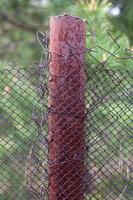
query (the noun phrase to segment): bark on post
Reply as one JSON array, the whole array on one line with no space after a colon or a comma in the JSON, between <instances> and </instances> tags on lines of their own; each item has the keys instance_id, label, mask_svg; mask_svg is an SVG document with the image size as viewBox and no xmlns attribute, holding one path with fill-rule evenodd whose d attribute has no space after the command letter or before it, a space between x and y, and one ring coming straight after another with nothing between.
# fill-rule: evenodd
<instances>
[{"instance_id":1,"label":"bark on post","mask_svg":"<svg viewBox=\"0 0 133 200\"><path fill-rule=\"evenodd\" d=\"M85 117L85 99L84 95L85 89L85 78L84 61L86 22L77 17L73 17L69 15L65 14L66 15L55 17L51 17L50 22L50 45L49 49L51 53L51 60L49 66L50 79L49 80L49 105L50 111L48 119L49 125L49 152L48 156L49 174L49 186L48 190L49 196L49 200L84 200L84 175L85 169L84 165L85 143L85 137L84 139L85 131L84 123Z\"/></svg>"}]
</instances>

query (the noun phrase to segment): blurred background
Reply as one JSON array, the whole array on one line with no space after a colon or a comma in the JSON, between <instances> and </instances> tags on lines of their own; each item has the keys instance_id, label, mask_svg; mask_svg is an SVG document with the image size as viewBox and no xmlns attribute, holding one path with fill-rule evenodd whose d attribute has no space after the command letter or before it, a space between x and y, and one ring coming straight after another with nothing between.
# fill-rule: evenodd
<instances>
[{"instance_id":1,"label":"blurred background","mask_svg":"<svg viewBox=\"0 0 133 200\"><path fill-rule=\"evenodd\" d=\"M123 1L125 0L66 0L68 1L60 0L5 0L1 0L0 3L0 60L16 60L23 65L27 66L33 64L39 60L41 50L36 38L36 33L39 29L44 33L48 31L49 23L49 17L54 15L58 15L64 13L69 13L73 15L78 15L79 17L87 19L88 23L88 32L94 32L98 35L97 42L100 42L106 49L110 49L112 45L111 41L105 35L106 30L109 28L114 31L116 38L119 39L121 48L122 47L132 48L133 42L133 1L129 0ZM96 41L92 40L88 42L90 46Z\"/></svg>"}]
</instances>

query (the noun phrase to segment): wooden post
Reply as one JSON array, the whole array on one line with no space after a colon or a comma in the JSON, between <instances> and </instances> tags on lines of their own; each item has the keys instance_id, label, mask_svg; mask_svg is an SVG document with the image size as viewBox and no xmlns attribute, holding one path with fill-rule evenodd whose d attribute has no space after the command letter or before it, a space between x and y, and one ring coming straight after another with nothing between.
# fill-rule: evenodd
<instances>
[{"instance_id":1,"label":"wooden post","mask_svg":"<svg viewBox=\"0 0 133 200\"><path fill-rule=\"evenodd\" d=\"M48 119L49 127L49 152L48 156L49 174L49 186L48 190L49 196L49 200L84 200L84 173L85 169L84 165L85 149L85 127L84 123L85 117L85 77L84 62L86 22L77 17L75 17L65 14L66 15L55 17L51 17L50 22L50 45L49 50L51 53L51 60L49 66L50 79L49 80L49 107L50 111Z\"/></svg>"}]
</instances>

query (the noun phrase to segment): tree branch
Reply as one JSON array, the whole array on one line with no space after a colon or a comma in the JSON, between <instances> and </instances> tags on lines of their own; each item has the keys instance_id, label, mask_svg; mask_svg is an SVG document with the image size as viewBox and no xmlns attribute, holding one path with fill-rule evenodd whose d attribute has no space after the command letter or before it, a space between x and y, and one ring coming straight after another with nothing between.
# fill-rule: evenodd
<instances>
[{"instance_id":1,"label":"tree branch","mask_svg":"<svg viewBox=\"0 0 133 200\"><path fill-rule=\"evenodd\" d=\"M24 24L16 21L12 19L7 15L2 13L0 13L0 19L7 22L8 23L9 23L14 26L20 29L27 30L25 31L33 32L34 33L38 31L38 27L33 26L28 24Z\"/></svg>"}]
</instances>

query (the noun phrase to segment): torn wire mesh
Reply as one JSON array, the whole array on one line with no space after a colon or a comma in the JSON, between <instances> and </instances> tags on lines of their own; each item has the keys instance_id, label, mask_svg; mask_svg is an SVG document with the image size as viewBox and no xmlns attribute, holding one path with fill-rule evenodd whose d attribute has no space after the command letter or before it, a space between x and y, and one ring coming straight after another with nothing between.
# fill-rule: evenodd
<instances>
[{"instance_id":1,"label":"torn wire mesh","mask_svg":"<svg viewBox=\"0 0 133 200\"><path fill-rule=\"evenodd\" d=\"M107 29L107 33L112 40L117 49L113 52L107 51L98 45L90 48L86 48L82 53L86 53L85 80L85 115L79 118L85 117L85 155L75 155L75 157L68 157L68 151L71 156L71 149L66 149L66 142L69 142L69 135L57 139L56 143L60 146L62 156L62 160L56 160L55 167L55 172L54 176L59 175L58 169L64 159L66 163L66 169L62 169L61 175L67 176L71 179L76 175L78 179L82 175L82 185L80 185L84 193L84 199L114 200L119 199L128 200L132 200L132 167L133 163L132 152L132 137L133 91L132 87L133 83L133 75L132 70L127 69L118 71L108 68L108 64L114 59L120 60L118 61L133 60L132 52L125 48L125 57L117 57L117 51L121 48L112 35L111 31ZM66 129L75 135L77 129L81 126L73 128L69 116L73 117L77 120L74 112L69 112L68 108L62 106L62 102L57 97L57 109L55 110L49 107L49 101L48 97L49 93L49 76L48 65L52 58L47 48L43 48L46 60L41 59L40 63L35 67L31 67L27 69L20 69L13 63L1 70L1 85L0 90L1 94L0 107L0 125L1 129L0 144L0 199L15 199L19 200L24 199L35 199L37 200L48 199L49 184L48 157L49 150L48 125L48 117L50 113L55 113L66 117L62 129ZM76 167L71 178L65 173L70 171L69 163L78 160L84 159L85 168L82 174L76 174ZM99 61L94 54L98 51L102 51L108 55L105 60ZM64 74L64 77L59 77L58 93L61 92L63 83L67 78L67 74ZM70 85L75 84L76 73L73 69L70 73ZM69 199L69 193L76 191L71 184L67 191L66 189L64 199ZM68 96L68 101L71 105L75 101L74 96L69 91L64 95ZM63 192L63 180L59 179L57 184L61 185L58 194L58 200ZM69 49L71 54L74 54L75 50L68 44ZM60 55L60 59L65 59L65 55ZM80 194L75 193L76 200ZM79 58L75 54L75 59ZM92 61L94 64L91 68ZM63 142L58 144L58 141Z\"/></svg>"}]
</instances>

